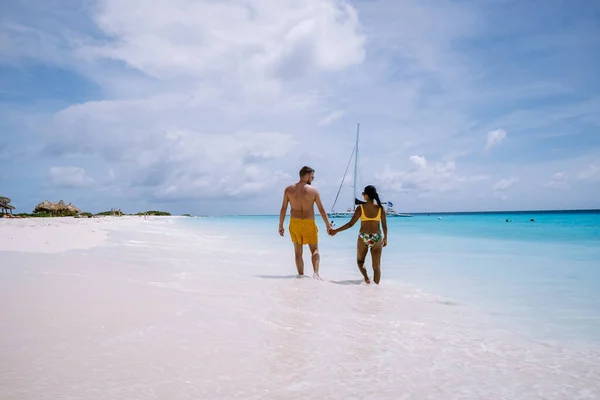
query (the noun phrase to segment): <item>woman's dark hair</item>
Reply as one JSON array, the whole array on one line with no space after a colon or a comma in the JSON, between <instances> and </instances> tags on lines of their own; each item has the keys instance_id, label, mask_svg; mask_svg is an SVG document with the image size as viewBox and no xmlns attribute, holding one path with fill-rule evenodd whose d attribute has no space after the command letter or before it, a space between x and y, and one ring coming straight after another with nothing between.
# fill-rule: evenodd
<instances>
[{"instance_id":1,"label":"woman's dark hair","mask_svg":"<svg viewBox=\"0 0 600 400\"><path fill-rule=\"evenodd\" d=\"M376 189L373 185L369 185L364 188L364 189L363 193L367 195L370 199L376 201L379 206L381 207L382 205L378 194Z\"/></svg>"}]
</instances>

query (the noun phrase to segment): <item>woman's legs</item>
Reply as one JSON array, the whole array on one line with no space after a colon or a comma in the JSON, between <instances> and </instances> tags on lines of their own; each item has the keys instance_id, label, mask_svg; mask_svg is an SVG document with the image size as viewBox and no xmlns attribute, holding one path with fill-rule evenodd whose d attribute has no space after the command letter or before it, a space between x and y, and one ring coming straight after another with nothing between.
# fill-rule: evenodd
<instances>
[{"instance_id":1,"label":"woman's legs","mask_svg":"<svg viewBox=\"0 0 600 400\"><path fill-rule=\"evenodd\" d=\"M370 281L366 270L364 266L365 259L368 251L368 247L364 243L360 236L357 240L357 263L359 270L363 276L366 283L370 283Z\"/></svg>"},{"instance_id":2,"label":"woman's legs","mask_svg":"<svg viewBox=\"0 0 600 400\"><path fill-rule=\"evenodd\" d=\"M381 275L380 266L382 250L382 244L383 240L381 239L376 245L371 248L371 253L372 265L374 273L374 283L379 284L380 279Z\"/></svg>"}]
</instances>

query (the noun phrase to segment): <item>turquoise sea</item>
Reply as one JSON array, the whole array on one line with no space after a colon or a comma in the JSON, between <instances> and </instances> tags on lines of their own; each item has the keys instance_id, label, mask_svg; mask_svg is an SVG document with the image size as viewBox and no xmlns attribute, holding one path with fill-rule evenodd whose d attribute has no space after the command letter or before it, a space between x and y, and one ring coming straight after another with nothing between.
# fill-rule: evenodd
<instances>
[{"instance_id":1,"label":"turquoise sea","mask_svg":"<svg viewBox=\"0 0 600 400\"><path fill-rule=\"evenodd\" d=\"M388 218L389 240L382 259L382 284L410 286L440 297L449 304L481 310L500 325L540 340L600 345L600 211L556 212L472 213L416 214L410 218ZM230 237L232 246L242 242L253 245L257 250L289 252L289 260L282 260L281 274L295 273L292 247L287 231L289 217L285 218L286 235L283 239L277 234L278 216L221 216L184 219L182 223ZM333 237L327 236L322 219L317 215L317 222L320 230L321 276L359 280L360 276L355 264L356 238L359 224ZM305 255L306 273L312 273L309 258ZM334 219L336 226L344 224L348 219Z\"/></svg>"}]
</instances>

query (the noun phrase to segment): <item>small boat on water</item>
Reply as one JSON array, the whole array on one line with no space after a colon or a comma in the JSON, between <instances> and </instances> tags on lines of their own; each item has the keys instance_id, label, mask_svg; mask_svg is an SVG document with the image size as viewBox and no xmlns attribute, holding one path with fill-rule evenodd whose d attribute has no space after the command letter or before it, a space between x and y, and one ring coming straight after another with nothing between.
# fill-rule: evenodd
<instances>
[{"instance_id":1,"label":"small boat on water","mask_svg":"<svg viewBox=\"0 0 600 400\"><path fill-rule=\"evenodd\" d=\"M384 202L381 204L387 206L385 210L386 213L386 217L412 217L412 215L411 214L401 213L398 212L393 209L393 205L392 202L387 201L389 202Z\"/></svg>"}]
</instances>

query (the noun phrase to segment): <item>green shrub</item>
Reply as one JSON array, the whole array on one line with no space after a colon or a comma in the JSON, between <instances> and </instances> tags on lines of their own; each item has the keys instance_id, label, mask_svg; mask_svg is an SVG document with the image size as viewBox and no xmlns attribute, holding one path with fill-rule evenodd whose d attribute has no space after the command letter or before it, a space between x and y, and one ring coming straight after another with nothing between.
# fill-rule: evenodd
<instances>
[{"instance_id":1,"label":"green shrub","mask_svg":"<svg viewBox=\"0 0 600 400\"><path fill-rule=\"evenodd\" d=\"M105 211L103 212L97 213L94 215L99 216L108 216L113 215L113 211Z\"/></svg>"},{"instance_id":2,"label":"green shrub","mask_svg":"<svg viewBox=\"0 0 600 400\"><path fill-rule=\"evenodd\" d=\"M170 216L172 215L168 212L153 210L149 210L151 211L141 212L134 215L140 216L144 215L163 216Z\"/></svg>"}]
</instances>

